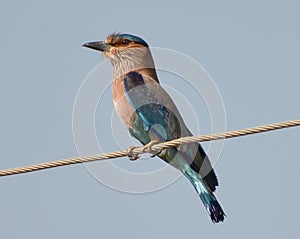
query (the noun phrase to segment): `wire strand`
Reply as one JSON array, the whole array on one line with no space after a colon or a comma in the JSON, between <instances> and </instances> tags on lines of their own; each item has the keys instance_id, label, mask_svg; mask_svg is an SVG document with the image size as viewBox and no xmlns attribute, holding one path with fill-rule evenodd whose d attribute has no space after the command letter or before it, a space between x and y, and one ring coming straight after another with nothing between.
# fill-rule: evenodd
<instances>
[{"instance_id":1,"label":"wire strand","mask_svg":"<svg viewBox=\"0 0 300 239\"><path fill-rule=\"evenodd\" d=\"M300 125L300 119L292 120L276 123L260 126L248 128L222 133L202 135L203 136L194 136L179 138L174 140L161 143L153 142L147 145L139 147L131 147L126 150L117 151L108 153L77 157L70 158L48 162L38 164L15 168L7 169L0 170L0 177L6 176L26 173L52 168L65 166L74 164L85 163L94 161L110 159L127 156L132 159L137 159L141 154L148 153L158 152L163 149L171 147L179 146L180 144L187 143L203 142L238 137L271 131L286 128L298 126Z\"/></svg>"}]
</instances>

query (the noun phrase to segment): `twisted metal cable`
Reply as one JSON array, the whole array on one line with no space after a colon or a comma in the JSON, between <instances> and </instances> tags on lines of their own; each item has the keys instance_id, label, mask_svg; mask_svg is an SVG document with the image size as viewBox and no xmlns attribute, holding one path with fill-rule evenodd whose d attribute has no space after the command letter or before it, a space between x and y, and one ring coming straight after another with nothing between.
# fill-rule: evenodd
<instances>
[{"instance_id":1,"label":"twisted metal cable","mask_svg":"<svg viewBox=\"0 0 300 239\"><path fill-rule=\"evenodd\" d=\"M141 154L148 153L158 152L163 149L177 146L184 143L190 143L210 141L214 140L225 139L244 136L254 134L291 127L300 126L300 119L297 120L293 120L270 124L267 125L248 128L227 132L223 133L211 134L199 136L195 136L185 137L161 143L152 142L148 145L139 147L130 147L129 149L125 150L101 154L87 156L70 158L48 162L27 166L15 168L0 170L0 177L31 172L41 170L75 164L90 162L100 160L110 159L127 156L133 159L137 159Z\"/></svg>"}]
</instances>

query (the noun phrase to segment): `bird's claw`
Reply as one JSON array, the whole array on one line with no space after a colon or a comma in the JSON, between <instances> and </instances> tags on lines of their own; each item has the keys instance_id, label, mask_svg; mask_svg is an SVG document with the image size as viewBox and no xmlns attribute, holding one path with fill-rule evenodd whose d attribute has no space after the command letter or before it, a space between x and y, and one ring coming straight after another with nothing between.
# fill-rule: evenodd
<instances>
[{"instance_id":1,"label":"bird's claw","mask_svg":"<svg viewBox=\"0 0 300 239\"><path fill-rule=\"evenodd\" d=\"M160 141L158 140L152 140L147 144L142 147L141 148L141 153L137 153L133 151L138 148L140 147L133 146L128 148L127 151L127 155L129 158L129 159L133 161L138 159L139 157L140 159L140 154L147 153L152 154L151 157L154 157L162 151L158 150L155 150L151 147L154 145L160 143Z\"/></svg>"},{"instance_id":2,"label":"bird's claw","mask_svg":"<svg viewBox=\"0 0 300 239\"><path fill-rule=\"evenodd\" d=\"M140 156L138 153L133 152L134 148L135 149L139 147L131 146L133 147L129 147L127 150L127 155L129 158L129 159L133 161L138 159Z\"/></svg>"}]
</instances>

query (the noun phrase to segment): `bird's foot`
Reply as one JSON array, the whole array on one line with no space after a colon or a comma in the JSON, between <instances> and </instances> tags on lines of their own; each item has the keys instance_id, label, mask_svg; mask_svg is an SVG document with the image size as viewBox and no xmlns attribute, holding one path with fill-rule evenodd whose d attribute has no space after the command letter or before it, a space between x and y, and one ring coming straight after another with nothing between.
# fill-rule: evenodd
<instances>
[{"instance_id":1,"label":"bird's foot","mask_svg":"<svg viewBox=\"0 0 300 239\"><path fill-rule=\"evenodd\" d=\"M161 142L158 140L153 140L149 142L149 143L142 147L142 153L148 153L153 155L150 157L154 157L161 152L160 150L156 150L152 148L152 146L157 144Z\"/></svg>"},{"instance_id":2,"label":"bird's foot","mask_svg":"<svg viewBox=\"0 0 300 239\"><path fill-rule=\"evenodd\" d=\"M162 151L160 150L156 150L151 147L154 145L160 143L160 141L158 140L152 140L147 144L142 147L139 147L133 146L128 148L127 151L127 155L129 158L129 159L133 161L138 159L139 157L140 159L140 154L147 153L152 154L151 157L154 157ZM133 151L136 149L139 149L140 148L140 151L138 153Z\"/></svg>"},{"instance_id":3,"label":"bird's foot","mask_svg":"<svg viewBox=\"0 0 300 239\"><path fill-rule=\"evenodd\" d=\"M127 150L127 155L129 158L129 159L133 161L138 159L140 156L140 154L139 153L135 153L134 150L135 149L140 147L132 146L131 148L130 146Z\"/></svg>"}]
</instances>

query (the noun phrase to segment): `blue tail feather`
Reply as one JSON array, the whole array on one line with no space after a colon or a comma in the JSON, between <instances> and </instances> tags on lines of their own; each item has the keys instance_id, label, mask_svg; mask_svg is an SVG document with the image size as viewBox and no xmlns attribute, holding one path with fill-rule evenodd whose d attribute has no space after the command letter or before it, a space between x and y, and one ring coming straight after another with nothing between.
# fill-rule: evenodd
<instances>
[{"instance_id":1,"label":"blue tail feather","mask_svg":"<svg viewBox=\"0 0 300 239\"><path fill-rule=\"evenodd\" d=\"M205 206L213 222L216 223L223 221L226 215L225 214L217 200L214 195L210 192L203 192L199 193L200 198Z\"/></svg>"},{"instance_id":2,"label":"blue tail feather","mask_svg":"<svg viewBox=\"0 0 300 239\"><path fill-rule=\"evenodd\" d=\"M210 216L212 221L216 223L223 221L226 215L225 214L213 193L209 190L207 186L197 173L191 169L192 170L187 170L184 174L189 180L192 184L197 192L199 196Z\"/></svg>"}]
</instances>

